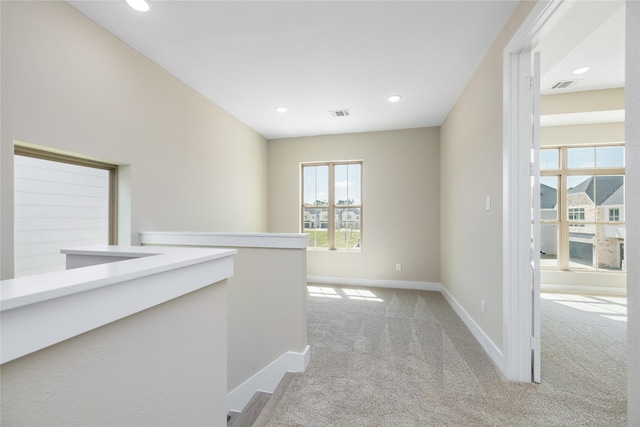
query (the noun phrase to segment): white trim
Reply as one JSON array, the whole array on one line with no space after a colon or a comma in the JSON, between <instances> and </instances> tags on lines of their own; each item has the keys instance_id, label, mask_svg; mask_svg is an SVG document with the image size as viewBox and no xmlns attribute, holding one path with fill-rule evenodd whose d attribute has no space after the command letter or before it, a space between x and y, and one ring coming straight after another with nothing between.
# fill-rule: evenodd
<instances>
[{"instance_id":1,"label":"white trim","mask_svg":"<svg viewBox=\"0 0 640 427\"><path fill-rule=\"evenodd\" d=\"M439 283L416 281L384 280L380 280L353 278L347 278L323 276L307 275L307 282L311 283L333 285L340 285L385 288L431 291L441 291L442 285Z\"/></svg>"},{"instance_id":2,"label":"white trim","mask_svg":"<svg viewBox=\"0 0 640 427\"><path fill-rule=\"evenodd\" d=\"M257 391L272 393L281 381L287 372L304 372L308 366L310 359L310 346L307 346L303 352L288 352L284 354L236 388L227 394L227 399L228 411L241 412L253 396Z\"/></svg>"},{"instance_id":3,"label":"white trim","mask_svg":"<svg viewBox=\"0 0 640 427\"><path fill-rule=\"evenodd\" d=\"M182 232L160 231L156 232L140 231L140 240L142 245L173 245L196 246L231 247L235 248L242 247L269 248L292 249L303 249L307 247L308 243L308 234L300 233L231 233L209 232Z\"/></svg>"},{"instance_id":4,"label":"white trim","mask_svg":"<svg viewBox=\"0 0 640 427\"><path fill-rule=\"evenodd\" d=\"M472 334L480 344L498 368L502 369L504 362L503 353L489 337L448 291L444 286L440 292L449 304L462 320Z\"/></svg>"},{"instance_id":5,"label":"white trim","mask_svg":"<svg viewBox=\"0 0 640 427\"><path fill-rule=\"evenodd\" d=\"M0 310L4 312L11 309L99 288L192 265L235 255L237 251L233 249L158 248L97 245L63 252L79 255L83 253L87 256L110 256L118 259L117 253L121 252L126 261L96 265L80 269L69 270L11 279L1 281Z\"/></svg>"},{"instance_id":6,"label":"white trim","mask_svg":"<svg viewBox=\"0 0 640 427\"><path fill-rule=\"evenodd\" d=\"M626 211L627 241L625 247L627 260L636 260L636 262L627 262L627 284L628 302L627 345L628 359L627 388L628 426L640 426L640 265L637 261L640 257L640 123L638 119L640 115L640 3L635 0L626 0L626 57L625 64L626 70L625 107L628 120L625 124L626 146Z\"/></svg>"},{"instance_id":7,"label":"white trim","mask_svg":"<svg viewBox=\"0 0 640 427\"><path fill-rule=\"evenodd\" d=\"M156 251L157 255L59 272L8 280L0 282L2 288L0 321L2 325L0 363L4 363L31 353L194 291L224 280L233 275L233 256L236 250L208 249L189 249L167 248L168 252ZM132 248L124 247L121 252L126 253ZM113 253L113 247L107 250Z\"/></svg>"},{"instance_id":8,"label":"white trim","mask_svg":"<svg viewBox=\"0 0 640 427\"><path fill-rule=\"evenodd\" d=\"M532 107L530 90L522 79L531 75L531 52L545 31L570 7L570 2L541 0L537 3L503 50L503 255L503 372L508 379L526 382L531 381L531 359L529 345L532 327L532 294L530 290L530 250L529 169Z\"/></svg>"}]
</instances>

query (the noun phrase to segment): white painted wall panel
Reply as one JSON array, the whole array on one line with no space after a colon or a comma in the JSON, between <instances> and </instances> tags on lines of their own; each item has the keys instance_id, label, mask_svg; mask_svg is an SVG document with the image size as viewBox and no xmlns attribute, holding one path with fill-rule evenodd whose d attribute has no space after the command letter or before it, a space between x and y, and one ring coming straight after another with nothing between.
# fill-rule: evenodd
<instances>
[{"instance_id":1,"label":"white painted wall panel","mask_svg":"<svg viewBox=\"0 0 640 427\"><path fill-rule=\"evenodd\" d=\"M14 225L15 273L16 277L61 270L65 270L65 257L59 253L61 248L99 244L108 244L109 171L105 170L21 156L14 156Z\"/></svg>"}]
</instances>

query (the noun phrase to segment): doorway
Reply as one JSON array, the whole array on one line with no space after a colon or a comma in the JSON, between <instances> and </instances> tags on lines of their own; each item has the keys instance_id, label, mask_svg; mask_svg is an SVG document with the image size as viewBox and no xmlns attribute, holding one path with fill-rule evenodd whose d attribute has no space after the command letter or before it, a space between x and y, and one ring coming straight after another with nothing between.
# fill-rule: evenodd
<instances>
[{"instance_id":1,"label":"doorway","mask_svg":"<svg viewBox=\"0 0 640 427\"><path fill-rule=\"evenodd\" d=\"M511 379L522 381L531 381L535 358L533 354L539 350L539 342L532 332L540 318L535 306L537 301L531 283L530 261L534 254L531 247L531 223L532 203L530 195L530 174L532 134L533 102L532 92L525 83L532 80L532 53L545 35L552 31L561 18L567 15L576 2L539 2L505 49L504 64L505 97L504 136L505 169L504 196L505 213L504 220L504 342L504 372ZM630 323L635 321L634 316L630 313Z\"/></svg>"}]
</instances>

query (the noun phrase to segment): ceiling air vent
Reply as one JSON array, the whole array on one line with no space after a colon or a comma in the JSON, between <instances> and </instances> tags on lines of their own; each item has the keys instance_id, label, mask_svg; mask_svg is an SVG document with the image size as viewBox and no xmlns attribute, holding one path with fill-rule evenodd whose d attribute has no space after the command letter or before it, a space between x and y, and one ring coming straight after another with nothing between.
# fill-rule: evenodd
<instances>
[{"instance_id":1,"label":"ceiling air vent","mask_svg":"<svg viewBox=\"0 0 640 427\"><path fill-rule=\"evenodd\" d=\"M332 116L335 117L346 117L350 116L350 111L346 109L342 110L339 110L329 111Z\"/></svg>"},{"instance_id":2,"label":"ceiling air vent","mask_svg":"<svg viewBox=\"0 0 640 427\"><path fill-rule=\"evenodd\" d=\"M564 81L560 81L554 84L551 88L552 90L557 89L564 89L572 86L578 81L576 80L568 80Z\"/></svg>"}]
</instances>

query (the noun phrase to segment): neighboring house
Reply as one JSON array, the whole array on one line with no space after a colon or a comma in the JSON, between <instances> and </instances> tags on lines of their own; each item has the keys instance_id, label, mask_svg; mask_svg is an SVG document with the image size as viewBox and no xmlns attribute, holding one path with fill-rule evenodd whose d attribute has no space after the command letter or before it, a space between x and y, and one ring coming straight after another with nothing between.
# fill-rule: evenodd
<instances>
[{"instance_id":1,"label":"neighboring house","mask_svg":"<svg viewBox=\"0 0 640 427\"><path fill-rule=\"evenodd\" d=\"M624 251L625 225L618 222L624 222L624 176L591 176L576 186L569 189L567 193L567 219L569 223L569 254L571 261L593 267L616 270L624 269ZM558 217L557 208L558 198L557 189L541 184L541 221L555 221ZM541 247L544 254L557 255L557 234L554 228L545 230L544 226L541 235Z\"/></svg>"},{"instance_id":2,"label":"neighboring house","mask_svg":"<svg viewBox=\"0 0 640 427\"><path fill-rule=\"evenodd\" d=\"M325 207L321 208L304 208L304 229L324 229L328 228L328 208Z\"/></svg>"},{"instance_id":3,"label":"neighboring house","mask_svg":"<svg viewBox=\"0 0 640 427\"><path fill-rule=\"evenodd\" d=\"M324 207L325 208L304 208L304 229L324 229L328 228L328 208ZM360 208L342 208L338 207L335 209L336 215L336 229L348 228L349 229L360 229Z\"/></svg>"},{"instance_id":4,"label":"neighboring house","mask_svg":"<svg viewBox=\"0 0 640 427\"><path fill-rule=\"evenodd\" d=\"M558 204L558 191L554 188L541 183L540 186L540 201L541 221L558 221L558 216L557 206ZM558 249L558 228L557 224L548 225L543 223L540 230L540 245L541 257L547 257L553 259L557 259Z\"/></svg>"},{"instance_id":5,"label":"neighboring house","mask_svg":"<svg viewBox=\"0 0 640 427\"><path fill-rule=\"evenodd\" d=\"M541 218L544 222L544 220L557 220L557 212L558 196L557 189L554 188L541 183L540 186L540 193L541 197L540 201L541 211Z\"/></svg>"},{"instance_id":6,"label":"neighboring house","mask_svg":"<svg viewBox=\"0 0 640 427\"><path fill-rule=\"evenodd\" d=\"M625 225L619 223L625 221L624 214L624 185L621 181L619 187L605 200L596 207L596 216L599 221L612 223L604 225L598 225L597 239L598 255L598 266L602 268L609 268L626 270L624 252L624 243L626 235L626 229ZM611 178L623 178L621 177L608 177Z\"/></svg>"},{"instance_id":7,"label":"neighboring house","mask_svg":"<svg viewBox=\"0 0 640 427\"><path fill-rule=\"evenodd\" d=\"M318 209L304 209L303 213L304 227L305 229L312 228L318 228L319 220Z\"/></svg>"},{"instance_id":8,"label":"neighboring house","mask_svg":"<svg viewBox=\"0 0 640 427\"><path fill-rule=\"evenodd\" d=\"M344 228L349 229L360 229L360 209L356 208L336 208L336 229L340 229Z\"/></svg>"}]
</instances>

